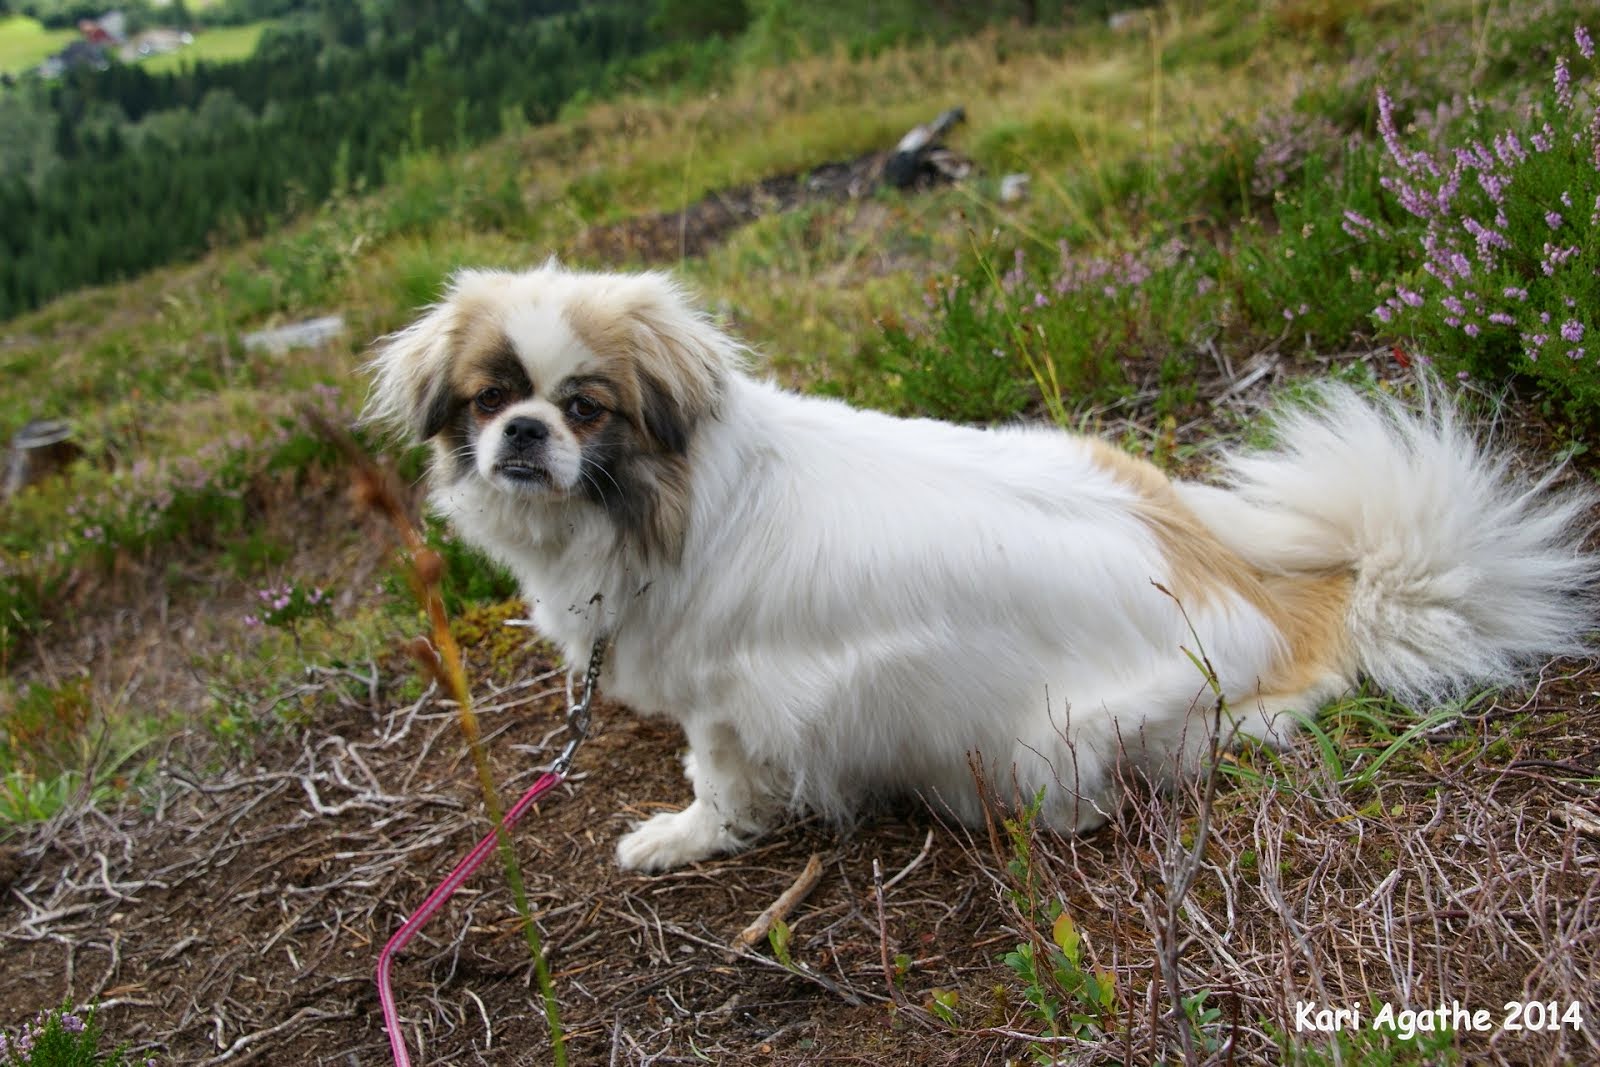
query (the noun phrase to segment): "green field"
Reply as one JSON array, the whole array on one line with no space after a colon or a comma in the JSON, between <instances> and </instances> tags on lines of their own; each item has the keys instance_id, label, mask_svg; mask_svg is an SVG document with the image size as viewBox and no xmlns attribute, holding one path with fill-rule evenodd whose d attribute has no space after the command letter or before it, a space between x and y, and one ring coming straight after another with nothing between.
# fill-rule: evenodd
<instances>
[{"instance_id":1,"label":"green field","mask_svg":"<svg viewBox=\"0 0 1600 1067\"><path fill-rule=\"evenodd\" d=\"M192 45L179 51L153 57L143 62L147 70L158 72L179 69L185 64L197 61L222 62L243 59L253 52L264 30L270 25L270 20L240 26L216 28L197 32Z\"/></svg>"},{"instance_id":2,"label":"green field","mask_svg":"<svg viewBox=\"0 0 1600 1067\"><path fill-rule=\"evenodd\" d=\"M47 29L38 21L27 16L0 16L0 72L15 73L33 67L58 50L76 36L76 31L68 29L55 30Z\"/></svg>"}]
</instances>

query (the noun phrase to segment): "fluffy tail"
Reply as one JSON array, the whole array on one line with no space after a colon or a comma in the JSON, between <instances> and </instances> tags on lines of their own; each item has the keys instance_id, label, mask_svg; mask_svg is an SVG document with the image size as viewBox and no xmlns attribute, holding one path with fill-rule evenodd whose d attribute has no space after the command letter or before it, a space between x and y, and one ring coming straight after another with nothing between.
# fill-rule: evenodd
<instances>
[{"instance_id":1,"label":"fluffy tail","mask_svg":"<svg viewBox=\"0 0 1600 1067\"><path fill-rule=\"evenodd\" d=\"M1221 488L1185 486L1185 496L1220 538L1256 568L1274 574L1347 571L1355 575L1346 620L1360 670L1389 692L1410 702L1438 701L1458 695L1469 685L1511 683L1552 656L1589 654L1597 617L1595 590L1600 560L1584 546L1594 523L1595 491L1579 487L1554 487L1561 469L1527 473L1515 466L1509 453L1487 449L1435 389L1419 414L1386 396L1366 396L1344 385L1321 388L1313 404L1286 412L1276 421L1276 444L1268 450L1227 456Z\"/></svg>"}]
</instances>

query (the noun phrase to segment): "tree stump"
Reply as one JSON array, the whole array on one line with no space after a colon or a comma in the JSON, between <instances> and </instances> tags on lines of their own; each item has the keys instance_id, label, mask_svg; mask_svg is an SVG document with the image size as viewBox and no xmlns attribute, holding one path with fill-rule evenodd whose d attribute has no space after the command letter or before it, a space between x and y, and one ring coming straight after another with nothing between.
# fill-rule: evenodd
<instances>
[{"instance_id":1,"label":"tree stump","mask_svg":"<svg viewBox=\"0 0 1600 1067\"><path fill-rule=\"evenodd\" d=\"M84 453L82 449L72 438L71 426L60 420L34 420L23 427L12 439L7 464L2 497L8 499L21 490L59 472Z\"/></svg>"}]
</instances>

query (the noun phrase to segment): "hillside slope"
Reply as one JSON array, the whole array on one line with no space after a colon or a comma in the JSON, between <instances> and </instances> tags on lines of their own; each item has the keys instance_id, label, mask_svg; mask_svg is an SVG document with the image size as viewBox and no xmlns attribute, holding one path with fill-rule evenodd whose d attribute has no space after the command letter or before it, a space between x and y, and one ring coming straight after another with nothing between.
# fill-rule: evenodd
<instances>
[{"instance_id":1,"label":"hillside slope","mask_svg":"<svg viewBox=\"0 0 1600 1067\"><path fill-rule=\"evenodd\" d=\"M348 500L349 471L299 415L307 405L348 421L365 396L359 366L370 340L405 323L458 266L523 266L553 254L590 266L666 265L683 275L782 382L889 410L977 422L1033 418L1096 431L1172 470L1203 475L1218 444L1258 434L1263 407L1328 373L1404 394L1421 362L1462 383L1473 404L1535 462L1573 455L1566 477L1589 480L1599 379L1584 345L1600 306L1594 72L1584 4L1285 0L1249 7L1174 3L1112 27L997 27L942 43L818 50L753 46L704 89L665 86L584 104L465 152L407 151L382 191L341 193L299 222L122 284L76 293L0 325L1 434L39 418L69 419L85 456L71 471L6 501L0 560L0 928L19 949L0 960L10 1025L61 999L102 1001L110 1032L178 1062L378 1062L385 1053L368 980L376 946L483 828L453 721L397 649L421 625L378 527ZM573 784L517 837L580 1064L702 1058L926 1063L1037 1062L1573 1062L1600 1056L1595 1027L1418 1036L1295 1033L1295 996L1330 1004L1581 1002L1600 981L1594 839L1600 735L1591 667L1558 663L1532 688L1442 709L1407 709L1373 692L1326 709L1294 752L1226 760L1215 792L1144 798L1105 834L1068 842L1013 821L977 837L943 827L918 803L875 815L850 833L797 825L758 851L653 881L619 874L608 860L626 818L681 790L674 734L610 708ZM526 1063L547 1048L505 887L483 874L402 963L403 1012L434 1063ZM506 577L435 531L502 787L513 792L547 754L560 702L551 654L501 624L519 610ZM970 179L917 192L763 201L760 185L870 155L952 103L969 114L950 146L976 164ZM824 881L791 920L790 960L724 957L721 946L789 883L812 850L825 857ZM752 221L678 243L662 218L714 195L756 205ZM318 347L271 354L243 344L251 331L338 314L345 332ZM1444 284L1434 249L1451 247L1476 274L1471 298ZM410 488L417 505L420 457L371 440ZM1028 198L1002 203L1000 178L1027 172ZM1478 243L1466 221L1499 233L1510 251Z\"/></svg>"}]
</instances>

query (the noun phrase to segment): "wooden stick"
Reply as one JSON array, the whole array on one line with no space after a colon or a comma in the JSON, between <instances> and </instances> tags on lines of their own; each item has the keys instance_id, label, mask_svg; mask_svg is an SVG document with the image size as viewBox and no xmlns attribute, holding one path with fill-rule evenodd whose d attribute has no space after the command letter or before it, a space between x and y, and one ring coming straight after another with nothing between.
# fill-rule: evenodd
<instances>
[{"instance_id":1,"label":"wooden stick","mask_svg":"<svg viewBox=\"0 0 1600 1067\"><path fill-rule=\"evenodd\" d=\"M744 952L766 937L774 923L785 918L813 889L821 877L823 866L820 853L812 853L804 869L791 886L787 889L748 926L734 940L731 947L736 952Z\"/></svg>"}]
</instances>

